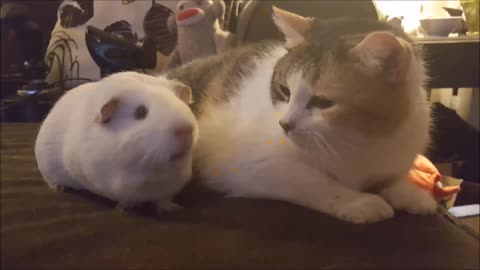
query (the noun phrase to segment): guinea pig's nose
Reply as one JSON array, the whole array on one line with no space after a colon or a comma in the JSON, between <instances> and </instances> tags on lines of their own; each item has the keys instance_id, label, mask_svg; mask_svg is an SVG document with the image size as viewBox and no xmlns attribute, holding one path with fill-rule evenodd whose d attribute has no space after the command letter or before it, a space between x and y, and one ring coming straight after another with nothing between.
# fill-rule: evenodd
<instances>
[{"instance_id":1,"label":"guinea pig's nose","mask_svg":"<svg viewBox=\"0 0 480 270\"><path fill-rule=\"evenodd\" d=\"M185 124L183 125L179 125L173 128L173 134L176 139L177 139L178 143L175 151L171 157L170 160L176 160L180 159L185 156L186 153L188 153L192 146L193 140L193 126L189 124Z\"/></svg>"},{"instance_id":2,"label":"guinea pig's nose","mask_svg":"<svg viewBox=\"0 0 480 270\"><path fill-rule=\"evenodd\" d=\"M191 144L193 140L193 126L188 124L183 124L185 125L181 125L174 127L173 132L174 136L180 140L184 145L191 145Z\"/></svg>"}]
</instances>

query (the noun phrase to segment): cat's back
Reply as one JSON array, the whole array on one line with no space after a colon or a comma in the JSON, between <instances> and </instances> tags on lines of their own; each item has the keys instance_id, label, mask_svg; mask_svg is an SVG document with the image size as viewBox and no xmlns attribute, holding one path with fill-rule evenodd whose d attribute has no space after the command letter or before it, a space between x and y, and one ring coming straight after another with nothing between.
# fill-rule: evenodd
<instances>
[{"instance_id":1,"label":"cat's back","mask_svg":"<svg viewBox=\"0 0 480 270\"><path fill-rule=\"evenodd\" d=\"M257 61L262 58L275 48L278 44L272 41L263 41L234 49L222 54L199 59L177 68L167 73L167 78L177 80L190 86L192 90L195 103L192 105L192 110L197 113L207 100L216 103L226 102L240 90L239 85L242 80L246 78L255 70Z\"/></svg>"}]
</instances>

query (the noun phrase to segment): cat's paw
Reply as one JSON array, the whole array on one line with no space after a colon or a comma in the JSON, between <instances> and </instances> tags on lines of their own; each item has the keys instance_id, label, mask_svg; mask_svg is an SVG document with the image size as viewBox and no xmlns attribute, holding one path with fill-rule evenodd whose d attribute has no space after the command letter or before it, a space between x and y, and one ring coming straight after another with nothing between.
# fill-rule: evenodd
<instances>
[{"instance_id":1,"label":"cat's paw","mask_svg":"<svg viewBox=\"0 0 480 270\"><path fill-rule=\"evenodd\" d=\"M358 224L367 223L372 223L381 221L393 217L394 213L393 209L384 199L377 195L365 193L362 193L352 200L340 206L336 212L336 216L341 219L350 222Z\"/></svg>"},{"instance_id":2,"label":"cat's paw","mask_svg":"<svg viewBox=\"0 0 480 270\"><path fill-rule=\"evenodd\" d=\"M396 209L405 211L411 214L426 215L430 215L434 214L437 210L437 203L429 193L422 190L414 192L404 196L402 196L399 194L392 194L389 196L385 196L387 201Z\"/></svg>"},{"instance_id":3,"label":"cat's paw","mask_svg":"<svg viewBox=\"0 0 480 270\"><path fill-rule=\"evenodd\" d=\"M136 205L136 203L130 202L117 202L115 209L118 211L122 212L126 212L133 209Z\"/></svg>"},{"instance_id":4,"label":"cat's paw","mask_svg":"<svg viewBox=\"0 0 480 270\"><path fill-rule=\"evenodd\" d=\"M66 187L60 185L48 183L49 188L53 190L55 192L64 192L66 189Z\"/></svg>"},{"instance_id":5,"label":"cat's paw","mask_svg":"<svg viewBox=\"0 0 480 270\"><path fill-rule=\"evenodd\" d=\"M408 213L422 215L432 215L436 213L438 205L436 201L428 194L427 195L429 196L424 196L416 201L416 204L409 204L411 205L405 207L404 210L408 212Z\"/></svg>"},{"instance_id":6,"label":"cat's paw","mask_svg":"<svg viewBox=\"0 0 480 270\"><path fill-rule=\"evenodd\" d=\"M381 194L387 202L391 205L396 209L405 211L411 214L426 215L430 215L436 213L438 205L430 193L416 186L405 181L405 183L399 183L381 192Z\"/></svg>"},{"instance_id":7,"label":"cat's paw","mask_svg":"<svg viewBox=\"0 0 480 270\"><path fill-rule=\"evenodd\" d=\"M155 206L157 214L162 215L170 213L183 209L183 207L173 202L169 201L161 201L155 203Z\"/></svg>"}]
</instances>

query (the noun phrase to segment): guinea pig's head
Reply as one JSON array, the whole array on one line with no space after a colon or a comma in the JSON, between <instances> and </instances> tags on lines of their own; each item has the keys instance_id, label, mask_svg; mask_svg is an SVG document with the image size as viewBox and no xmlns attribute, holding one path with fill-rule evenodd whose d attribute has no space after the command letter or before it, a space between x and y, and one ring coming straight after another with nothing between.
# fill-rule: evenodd
<instances>
[{"instance_id":1,"label":"guinea pig's head","mask_svg":"<svg viewBox=\"0 0 480 270\"><path fill-rule=\"evenodd\" d=\"M118 159L136 163L145 166L157 167L162 166L170 167L191 162L191 152L198 139L198 128L196 120L188 105L192 102L192 93L190 87L176 81L168 80L163 77L155 77L134 72L122 72L110 76L99 82L99 98L95 101L97 105L93 123L100 134L111 140L107 145L114 148L113 153L118 153Z\"/></svg>"}]
</instances>

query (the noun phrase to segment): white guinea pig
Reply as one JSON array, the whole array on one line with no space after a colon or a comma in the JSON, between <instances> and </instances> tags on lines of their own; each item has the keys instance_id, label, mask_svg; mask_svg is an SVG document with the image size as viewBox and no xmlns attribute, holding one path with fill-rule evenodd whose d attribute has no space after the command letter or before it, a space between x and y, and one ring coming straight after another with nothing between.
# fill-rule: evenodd
<instances>
[{"instance_id":1,"label":"white guinea pig","mask_svg":"<svg viewBox=\"0 0 480 270\"><path fill-rule=\"evenodd\" d=\"M196 120L187 104L191 104L192 94L190 88L178 82L169 80L161 76L155 77L134 72L123 72L109 76L98 82L83 84L65 94L54 106L40 128L35 145L35 154L39 170L50 188L68 187L76 189L85 189L118 202L118 207L125 208L143 202L153 202L159 211L169 211L179 207L170 200L184 186L191 177L192 171L192 150L198 138L198 128Z\"/></svg>"}]
</instances>

